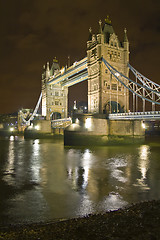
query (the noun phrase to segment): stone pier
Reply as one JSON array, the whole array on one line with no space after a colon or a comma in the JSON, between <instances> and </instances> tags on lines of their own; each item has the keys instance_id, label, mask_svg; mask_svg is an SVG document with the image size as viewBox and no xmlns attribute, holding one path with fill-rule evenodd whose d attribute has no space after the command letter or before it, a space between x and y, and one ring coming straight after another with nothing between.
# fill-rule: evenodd
<instances>
[{"instance_id":1,"label":"stone pier","mask_svg":"<svg viewBox=\"0 0 160 240\"><path fill-rule=\"evenodd\" d=\"M66 128L64 132L64 144L67 145L111 145L128 144L139 143L144 141L145 137L145 131L142 125L142 121L140 120L109 120L106 115L90 115L92 114L79 115L77 114L74 119L73 124Z\"/></svg>"}]
</instances>

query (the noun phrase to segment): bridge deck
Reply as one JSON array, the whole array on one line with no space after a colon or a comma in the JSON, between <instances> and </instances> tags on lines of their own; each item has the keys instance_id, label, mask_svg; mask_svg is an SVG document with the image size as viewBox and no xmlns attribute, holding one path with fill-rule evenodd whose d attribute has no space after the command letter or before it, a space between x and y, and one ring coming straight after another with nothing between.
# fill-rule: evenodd
<instances>
[{"instance_id":1,"label":"bridge deck","mask_svg":"<svg viewBox=\"0 0 160 240\"><path fill-rule=\"evenodd\" d=\"M109 114L109 119L112 120L131 120L135 119L140 120L160 120L160 111L153 111L149 112L135 112L125 113L121 113Z\"/></svg>"}]
</instances>

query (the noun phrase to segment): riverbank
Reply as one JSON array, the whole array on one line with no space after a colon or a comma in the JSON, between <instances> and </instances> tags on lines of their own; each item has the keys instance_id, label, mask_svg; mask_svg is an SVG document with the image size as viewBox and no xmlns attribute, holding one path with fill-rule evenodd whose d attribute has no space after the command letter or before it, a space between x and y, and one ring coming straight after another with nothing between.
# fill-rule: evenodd
<instances>
[{"instance_id":1,"label":"riverbank","mask_svg":"<svg viewBox=\"0 0 160 240\"><path fill-rule=\"evenodd\" d=\"M11 226L4 228L0 227L0 240L4 240L10 239L14 240L25 239L31 240L33 239L48 240L52 239L57 240L81 240L90 239L121 240L134 240L156 240L160 239L160 200L156 201L152 201L144 202L132 205L129 207L124 209L120 209L116 211L108 212L104 214L90 215L86 217L74 219L65 220L57 222L52 223L38 224Z\"/></svg>"}]
</instances>

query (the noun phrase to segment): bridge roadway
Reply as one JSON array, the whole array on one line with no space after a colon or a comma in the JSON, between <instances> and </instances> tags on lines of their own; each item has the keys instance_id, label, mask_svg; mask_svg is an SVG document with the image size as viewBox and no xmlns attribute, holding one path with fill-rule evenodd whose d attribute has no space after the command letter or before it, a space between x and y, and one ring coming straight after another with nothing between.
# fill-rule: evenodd
<instances>
[{"instance_id":1,"label":"bridge roadway","mask_svg":"<svg viewBox=\"0 0 160 240\"><path fill-rule=\"evenodd\" d=\"M85 58L84 58L78 62L75 62L71 67L67 68L65 68L61 69L61 72L54 76L50 77L48 84L50 85L55 84L61 83L62 86L66 86L68 87L80 82L84 81L88 79L87 59L87 57L86 56Z\"/></svg>"},{"instance_id":2,"label":"bridge roadway","mask_svg":"<svg viewBox=\"0 0 160 240\"><path fill-rule=\"evenodd\" d=\"M152 111L150 112L137 112L121 113L109 114L109 119L112 120L135 120L133 119L138 120L160 120L160 111Z\"/></svg>"}]
</instances>

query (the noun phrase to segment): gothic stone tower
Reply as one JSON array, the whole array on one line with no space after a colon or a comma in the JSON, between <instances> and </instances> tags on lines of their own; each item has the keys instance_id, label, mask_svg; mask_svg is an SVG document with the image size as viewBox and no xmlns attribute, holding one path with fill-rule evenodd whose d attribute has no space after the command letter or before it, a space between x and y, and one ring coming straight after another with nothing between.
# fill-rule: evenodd
<instances>
[{"instance_id":1,"label":"gothic stone tower","mask_svg":"<svg viewBox=\"0 0 160 240\"><path fill-rule=\"evenodd\" d=\"M49 62L47 62L47 67L44 66L42 77L42 116L46 116L46 120L50 120L54 119L65 118L67 117L68 99L68 87L62 87L60 83L52 85L47 83L49 83L49 81L50 77L59 73L60 72L60 68L57 60L55 58L51 67L50 69L49 66Z\"/></svg>"},{"instance_id":2,"label":"gothic stone tower","mask_svg":"<svg viewBox=\"0 0 160 240\"><path fill-rule=\"evenodd\" d=\"M122 73L126 76L130 75L129 74L129 70L127 66L129 59L129 43L127 37L126 30L124 30L124 41L121 43L116 35L112 26L111 22L107 16L103 29L101 25L101 21L99 21L99 28L100 26L99 34L93 35L90 28L90 35L87 44L88 71L88 111L91 113L101 113L121 112L129 110L129 93L127 89L120 83L116 79L110 72L102 61L102 57L111 65L118 71ZM126 83L127 83L125 79L121 77L121 80Z\"/></svg>"}]
</instances>

